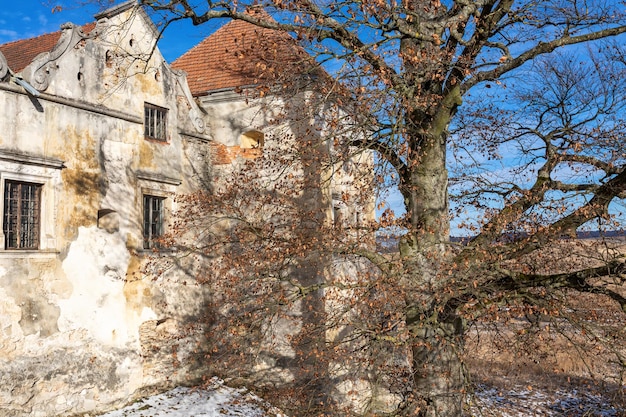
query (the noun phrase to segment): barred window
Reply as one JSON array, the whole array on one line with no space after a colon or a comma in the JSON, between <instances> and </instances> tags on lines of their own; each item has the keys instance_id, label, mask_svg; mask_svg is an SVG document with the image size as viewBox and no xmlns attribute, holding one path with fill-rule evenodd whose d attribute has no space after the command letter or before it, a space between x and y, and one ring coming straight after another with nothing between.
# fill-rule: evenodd
<instances>
[{"instance_id":1,"label":"barred window","mask_svg":"<svg viewBox=\"0 0 626 417\"><path fill-rule=\"evenodd\" d=\"M166 198L148 195L144 195L143 200L143 206L144 214L143 219L144 225L143 229L144 247L146 249L159 247L158 242L154 240L163 235L164 230L163 209L163 203Z\"/></svg>"},{"instance_id":2,"label":"barred window","mask_svg":"<svg viewBox=\"0 0 626 417\"><path fill-rule=\"evenodd\" d=\"M163 141L167 141L166 128L166 123L167 109L146 103L145 102L144 115L144 133L146 138Z\"/></svg>"},{"instance_id":3,"label":"barred window","mask_svg":"<svg viewBox=\"0 0 626 417\"><path fill-rule=\"evenodd\" d=\"M41 193L42 184L6 180L5 184L3 229L5 236L5 249L39 249Z\"/></svg>"}]
</instances>

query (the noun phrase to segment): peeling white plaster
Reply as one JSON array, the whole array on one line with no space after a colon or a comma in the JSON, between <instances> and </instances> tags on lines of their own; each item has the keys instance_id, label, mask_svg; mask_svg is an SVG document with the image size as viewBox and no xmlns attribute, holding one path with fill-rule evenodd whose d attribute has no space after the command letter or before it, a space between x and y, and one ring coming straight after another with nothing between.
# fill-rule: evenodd
<instances>
[{"instance_id":1,"label":"peeling white plaster","mask_svg":"<svg viewBox=\"0 0 626 417\"><path fill-rule=\"evenodd\" d=\"M65 332L80 328L89 329L93 337L101 343L120 347L125 345L131 337L138 337L129 335L129 330L126 319L126 299L124 295L125 274L129 264L130 256L123 239L119 233L110 233L95 227L80 227L77 239L71 244L68 254L62 265L64 272L74 287L70 298L59 301L61 312L58 322L59 330Z\"/></svg>"}]
</instances>

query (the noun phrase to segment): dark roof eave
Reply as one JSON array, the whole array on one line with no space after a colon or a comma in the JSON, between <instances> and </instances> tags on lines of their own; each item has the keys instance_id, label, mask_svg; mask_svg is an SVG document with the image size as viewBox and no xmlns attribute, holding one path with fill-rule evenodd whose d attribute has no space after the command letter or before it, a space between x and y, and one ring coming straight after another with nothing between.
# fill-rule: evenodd
<instances>
[{"instance_id":1,"label":"dark roof eave","mask_svg":"<svg viewBox=\"0 0 626 417\"><path fill-rule=\"evenodd\" d=\"M97 20L104 18L109 18L118 14L122 13L127 10L139 4L136 0L129 0L127 1L109 8L98 13L93 16Z\"/></svg>"},{"instance_id":2,"label":"dark roof eave","mask_svg":"<svg viewBox=\"0 0 626 417\"><path fill-rule=\"evenodd\" d=\"M208 96L219 93L233 91L244 89L254 88L258 87L259 84L248 84L248 85L228 87L226 87L215 89L209 90L202 92L193 92L191 96L198 97Z\"/></svg>"}]
</instances>

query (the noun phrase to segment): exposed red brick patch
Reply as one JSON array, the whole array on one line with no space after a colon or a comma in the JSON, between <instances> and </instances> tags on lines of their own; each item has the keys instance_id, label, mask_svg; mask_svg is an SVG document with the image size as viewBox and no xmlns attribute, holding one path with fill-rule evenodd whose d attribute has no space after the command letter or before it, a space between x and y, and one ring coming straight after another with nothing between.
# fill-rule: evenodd
<instances>
[{"instance_id":1,"label":"exposed red brick patch","mask_svg":"<svg viewBox=\"0 0 626 417\"><path fill-rule=\"evenodd\" d=\"M229 147L219 143L211 142L210 147L212 156L212 160L215 165L223 165L230 164L239 156L246 159L254 159L260 157L263 151L259 148L250 149L248 148L242 148L239 146L231 146Z\"/></svg>"},{"instance_id":2,"label":"exposed red brick patch","mask_svg":"<svg viewBox=\"0 0 626 417\"><path fill-rule=\"evenodd\" d=\"M212 158L212 162L216 165L223 165L230 164L234 158L232 157L230 152L228 148L224 145L216 142L211 142L210 147Z\"/></svg>"}]
</instances>

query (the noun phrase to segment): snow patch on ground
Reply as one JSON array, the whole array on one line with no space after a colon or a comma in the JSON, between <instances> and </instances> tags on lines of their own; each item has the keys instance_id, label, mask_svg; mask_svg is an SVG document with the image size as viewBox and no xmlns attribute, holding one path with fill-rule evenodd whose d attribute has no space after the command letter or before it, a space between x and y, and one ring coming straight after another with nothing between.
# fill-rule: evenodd
<instances>
[{"instance_id":1,"label":"snow patch on ground","mask_svg":"<svg viewBox=\"0 0 626 417\"><path fill-rule=\"evenodd\" d=\"M100 417L259 417L287 417L278 410L245 389L236 389L225 386L221 380L214 378L208 388L187 388L179 387L167 392L140 400L125 408L102 415ZM626 415L626 410L612 406L602 395L575 390L550 392L522 387L503 390L484 385L479 385L469 406L471 415L477 417L555 417L559 416L576 417L618 417Z\"/></svg>"},{"instance_id":2,"label":"snow patch on ground","mask_svg":"<svg viewBox=\"0 0 626 417\"><path fill-rule=\"evenodd\" d=\"M122 409L101 415L101 417L230 417L285 417L274 408L268 405L261 399L245 389L236 389L225 386L221 380L214 378L207 389L179 387L164 393L139 400L133 404Z\"/></svg>"},{"instance_id":3,"label":"snow patch on ground","mask_svg":"<svg viewBox=\"0 0 626 417\"><path fill-rule=\"evenodd\" d=\"M614 407L603 396L589 392L583 392L576 390L566 391L558 390L551 393L530 388L518 387L511 389L503 390L483 385L479 385L476 390L471 407L472 416L496 417L548 416L587 417L620 417L625 415L625 410Z\"/></svg>"}]
</instances>

